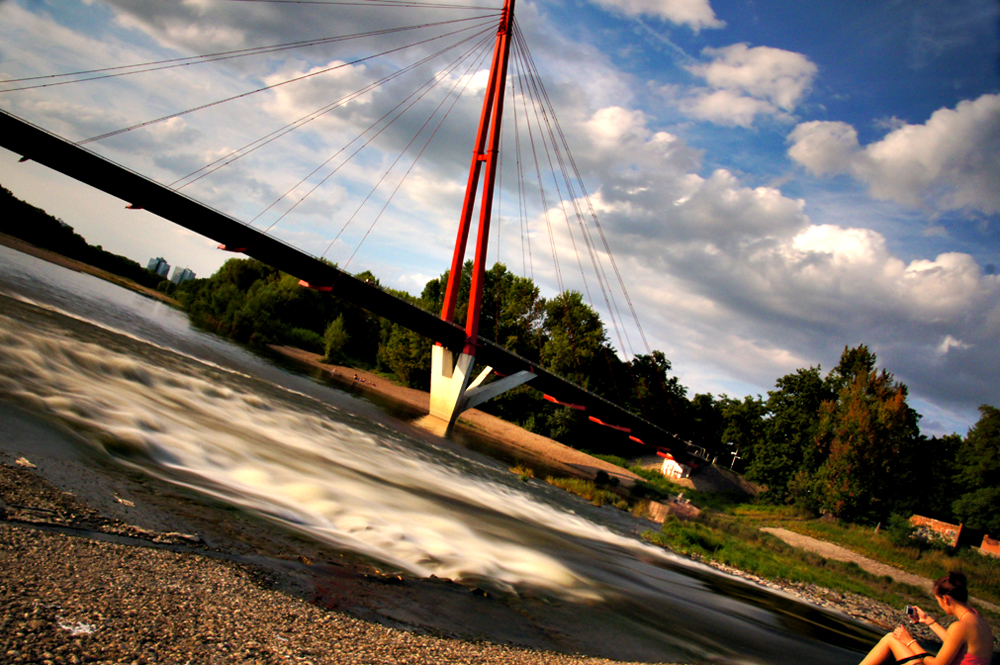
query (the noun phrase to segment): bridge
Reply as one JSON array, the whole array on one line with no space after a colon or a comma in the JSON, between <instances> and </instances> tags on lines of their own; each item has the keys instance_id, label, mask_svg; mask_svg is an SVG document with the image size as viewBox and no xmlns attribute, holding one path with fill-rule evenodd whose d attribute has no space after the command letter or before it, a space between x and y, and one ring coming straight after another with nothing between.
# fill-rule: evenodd
<instances>
[{"instance_id":1,"label":"bridge","mask_svg":"<svg viewBox=\"0 0 1000 665\"><path fill-rule=\"evenodd\" d=\"M132 208L142 209L213 240L223 249L252 257L299 278L301 286L317 289L399 324L435 342L432 351L430 420L439 434L448 434L461 412L526 382L550 401L585 413L595 427L606 426L608 436L625 444L643 444L662 451L668 449L682 460L700 451L666 429L527 360L478 335L478 328L492 205L494 195L508 60L513 34L514 0L506 0L498 25L490 73L483 104L442 312L439 317L356 277L261 230L112 161L80 145L60 137L10 113L0 110L0 146L22 156L21 161L34 161L124 201ZM478 227L467 320L464 328L452 322L477 194L481 196ZM472 370L477 363L483 366L474 379ZM501 378L485 383L493 373Z\"/></svg>"}]
</instances>

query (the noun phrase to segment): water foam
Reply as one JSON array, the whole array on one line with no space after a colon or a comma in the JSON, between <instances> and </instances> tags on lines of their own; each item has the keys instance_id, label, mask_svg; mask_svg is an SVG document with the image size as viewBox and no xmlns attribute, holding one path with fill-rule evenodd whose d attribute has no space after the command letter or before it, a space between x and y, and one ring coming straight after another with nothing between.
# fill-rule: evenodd
<instances>
[{"instance_id":1,"label":"water foam","mask_svg":"<svg viewBox=\"0 0 1000 665\"><path fill-rule=\"evenodd\" d=\"M189 486L278 521L346 549L359 552L416 574L453 578L481 577L511 588L530 586L573 597L594 600L601 596L596 585L550 554L561 532L662 558L669 556L541 500L488 466L396 433L310 399L294 399L274 386L196 363L172 361L168 353L124 352L0 316L0 394L48 413L102 445L112 442L115 448L148 460Z\"/></svg>"}]
</instances>

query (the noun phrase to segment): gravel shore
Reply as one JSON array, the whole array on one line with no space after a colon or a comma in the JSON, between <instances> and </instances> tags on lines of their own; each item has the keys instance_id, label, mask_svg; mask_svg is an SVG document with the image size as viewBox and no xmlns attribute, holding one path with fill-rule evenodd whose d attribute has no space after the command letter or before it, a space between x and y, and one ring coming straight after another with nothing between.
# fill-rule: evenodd
<instances>
[{"instance_id":1,"label":"gravel shore","mask_svg":"<svg viewBox=\"0 0 1000 665\"><path fill-rule=\"evenodd\" d=\"M258 569L194 554L110 543L73 535L7 524L0 526L0 567L4 572L0 598L4 609L0 624L0 658L9 663L319 663L341 664L376 663L525 664L598 664L612 661L423 635L383 626L329 610L272 589L274 582Z\"/></svg>"},{"instance_id":2,"label":"gravel shore","mask_svg":"<svg viewBox=\"0 0 1000 665\"><path fill-rule=\"evenodd\" d=\"M594 664L629 662L575 654L627 652L626 640L592 627L574 626L574 607L548 599L506 598L479 588L441 579L413 579L319 545L194 497L173 491L169 486L63 451L12 451L6 440L0 445L0 663L387 663ZM616 637L621 644L599 648ZM182 527L181 531L165 530L166 525Z\"/></svg>"}]
</instances>

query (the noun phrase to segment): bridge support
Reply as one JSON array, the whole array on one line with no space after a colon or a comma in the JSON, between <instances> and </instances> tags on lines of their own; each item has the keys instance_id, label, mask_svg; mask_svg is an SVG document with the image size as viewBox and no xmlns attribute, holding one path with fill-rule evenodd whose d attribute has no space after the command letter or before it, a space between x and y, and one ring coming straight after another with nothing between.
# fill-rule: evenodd
<instances>
[{"instance_id":1,"label":"bridge support","mask_svg":"<svg viewBox=\"0 0 1000 665\"><path fill-rule=\"evenodd\" d=\"M485 367L473 381L472 372L475 361L475 357L463 352L456 357L453 352L440 345L434 345L432 350L431 387L429 416L421 422L424 427L442 436L448 436L461 413L522 384L537 376L529 371L521 371L484 386L482 384L492 371L491 367Z\"/></svg>"}]
</instances>

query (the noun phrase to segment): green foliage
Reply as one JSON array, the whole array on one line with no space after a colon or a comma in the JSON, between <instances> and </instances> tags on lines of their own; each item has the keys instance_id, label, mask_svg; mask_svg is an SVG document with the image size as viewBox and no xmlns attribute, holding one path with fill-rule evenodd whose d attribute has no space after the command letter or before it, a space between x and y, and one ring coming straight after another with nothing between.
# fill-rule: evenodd
<instances>
[{"instance_id":1,"label":"green foliage","mask_svg":"<svg viewBox=\"0 0 1000 665\"><path fill-rule=\"evenodd\" d=\"M322 338L324 351L324 362L330 363L337 362L342 358L342 353L351 336L347 333L343 314L339 314L327 327Z\"/></svg>"},{"instance_id":2,"label":"green foliage","mask_svg":"<svg viewBox=\"0 0 1000 665\"><path fill-rule=\"evenodd\" d=\"M789 484L812 451L812 445L819 423L818 414L821 403L834 399L835 395L825 386L818 367L798 370L777 380L775 390L768 392L769 397L764 407L767 418L761 421L761 436L745 454L748 460L747 478L768 487L763 500L779 503L790 500Z\"/></svg>"},{"instance_id":3,"label":"green foliage","mask_svg":"<svg viewBox=\"0 0 1000 665\"><path fill-rule=\"evenodd\" d=\"M597 506L609 504L624 510L629 510L628 503L623 497L611 490L600 488L592 481L575 478L556 477L550 476L545 479L548 483L577 495Z\"/></svg>"},{"instance_id":4,"label":"green foliage","mask_svg":"<svg viewBox=\"0 0 1000 665\"><path fill-rule=\"evenodd\" d=\"M324 345L324 338L314 331L302 328L293 328L286 332L283 341L291 345L316 353L322 352Z\"/></svg>"},{"instance_id":5,"label":"green foliage","mask_svg":"<svg viewBox=\"0 0 1000 665\"><path fill-rule=\"evenodd\" d=\"M595 311L583 301L582 293L568 290L547 302L544 328L548 336L541 350L542 365L547 369L584 387L589 387L597 363L603 360L603 353L607 340L603 324Z\"/></svg>"},{"instance_id":6,"label":"green foliage","mask_svg":"<svg viewBox=\"0 0 1000 665\"><path fill-rule=\"evenodd\" d=\"M648 531L643 534L645 539L679 552L731 566L762 577L817 585L835 590L861 594L897 605L904 604L902 593L909 589L865 572L855 565L825 559L817 555L793 548L771 535L761 532L756 524L717 514L697 522L685 522L669 517L659 533Z\"/></svg>"},{"instance_id":7,"label":"green foliage","mask_svg":"<svg viewBox=\"0 0 1000 665\"><path fill-rule=\"evenodd\" d=\"M394 373L400 382L408 386L428 390L430 385L431 341L406 328L397 324L388 324L388 333L378 352L378 365Z\"/></svg>"},{"instance_id":8,"label":"green foliage","mask_svg":"<svg viewBox=\"0 0 1000 665\"><path fill-rule=\"evenodd\" d=\"M901 547L913 546L912 540L916 530L906 515L895 513L890 516L886 530L886 537L892 544Z\"/></svg>"},{"instance_id":9,"label":"green foliage","mask_svg":"<svg viewBox=\"0 0 1000 665\"><path fill-rule=\"evenodd\" d=\"M954 503L953 509L957 517L970 527L984 530L991 534L1000 535L1000 409L983 404L980 408L981 418L969 432L963 444L959 447L956 457L954 482L964 491Z\"/></svg>"},{"instance_id":10,"label":"green foliage","mask_svg":"<svg viewBox=\"0 0 1000 665\"><path fill-rule=\"evenodd\" d=\"M886 371L875 371L875 355L862 346L857 349L846 349L839 365L831 374L829 383L840 387L837 402L828 401L821 404L815 444L806 457L806 462L791 483L792 492L809 507L847 519L873 522L886 516L906 488L900 484L908 463L913 463L910 453L919 434L917 425L918 415L906 403L907 388Z\"/></svg>"}]
</instances>

